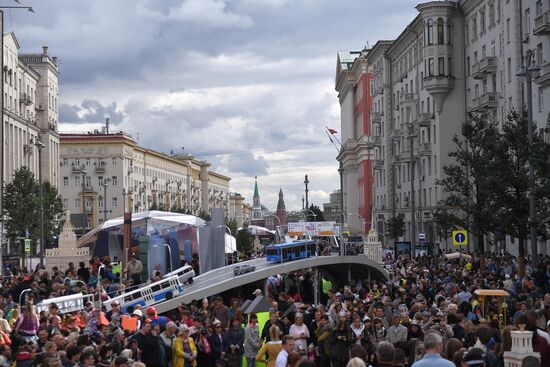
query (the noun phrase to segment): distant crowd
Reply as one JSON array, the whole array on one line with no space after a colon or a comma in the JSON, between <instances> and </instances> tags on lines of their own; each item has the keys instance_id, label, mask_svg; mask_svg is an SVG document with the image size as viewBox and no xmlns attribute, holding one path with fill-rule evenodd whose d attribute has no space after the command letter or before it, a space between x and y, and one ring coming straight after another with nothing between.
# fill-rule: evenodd
<instances>
[{"instance_id":1,"label":"distant crowd","mask_svg":"<svg viewBox=\"0 0 550 367\"><path fill-rule=\"evenodd\" d=\"M168 314L160 316L154 307L136 308L130 314L122 312L119 304L113 302L111 311L100 310L98 302L88 301L84 309L64 314L56 303L38 314L33 306L43 300L78 293L99 295L103 301L148 280L155 280L162 276L158 268L148 279L141 279L143 266L134 256L124 268L117 261L103 262L96 258L77 267L72 264L63 273L56 269L51 273L39 269L31 274L15 271L3 281L0 291L0 366L77 366L228 367L258 366L264 362L268 367L307 366L335 367L346 366L411 366L504 367L504 353L511 350L511 332L522 328L532 332L532 346L541 357L525 358L522 362L525 367L550 366L550 259L547 255L527 263L525 276L520 276L518 259L510 255L487 255L485 271L481 272L480 258L449 260L442 256L400 259L391 264L392 281L359 279L354 284L338 285L324 278L321 303L314 304L313 278L311 269L268 277L265 290L258 289L246 298L265 297L269 308L245 315L241 307L245 299L224 294L187 305L183 304ZM490 298L483 302L473 292L478 289L506 290L511 296L504 298ZM266 312L270 319L263 323Z\"/></svg>"}]
</instances>

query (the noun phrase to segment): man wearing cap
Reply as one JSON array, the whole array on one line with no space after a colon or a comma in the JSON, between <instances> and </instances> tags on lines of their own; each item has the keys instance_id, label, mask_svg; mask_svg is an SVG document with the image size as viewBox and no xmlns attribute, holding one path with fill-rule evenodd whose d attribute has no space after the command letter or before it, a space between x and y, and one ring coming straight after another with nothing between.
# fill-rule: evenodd
<instances>
[{"instance_id":1,"label":"man wearing cap","mask_svg":"<svg viewBox=\"0 0 550 367\"><path fill-rule=\"evenodd\" d=\"M425 354L422 360L415 362L411 367L455 367L454 363L441 357L440 353L441 354L443 350L443 344L442 339L439 333L435 332L428 332L424 338L424 342Z\"/></svg>"},{"instance_id":2,"label":"man wearing cap","mask_svg":"<svg viewBox=\"0 0 550 367\"><path fill-rule=\"evenodd\" d=\"M147 317L151 322L151 326L157 325L158 324L161 328L162 331L170 320L165 316L159 316L157 313L155 308L151 306L152 307L148 307L146 311Z\"/></svg>"}]
</instances>

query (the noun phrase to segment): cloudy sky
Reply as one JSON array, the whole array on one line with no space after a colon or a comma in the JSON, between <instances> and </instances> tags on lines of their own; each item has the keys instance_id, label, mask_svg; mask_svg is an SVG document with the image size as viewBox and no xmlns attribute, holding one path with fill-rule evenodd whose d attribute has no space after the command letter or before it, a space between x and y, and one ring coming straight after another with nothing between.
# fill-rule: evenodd
<instances>
[{"instance_id":1,"label":"cloudy sky","mask_svg":"<svg viewBox=\"0 0 550 367\"><path fill-rule=\"evenodd\" d=\"M311 202L319 206L328 200L328 194L339 187L335 149L324 133L325 124L339 130L339 107L334 85L337 50L360 49L381 39L393 39L415 17L417 1L403 0L101 0L22 0L23 4L32 6L37 14L17 10L5 12L5 31L15 30L23 52L33 52L48 44L50 53L61 59L60 122L62 131L86 131L98 127L108 113L115 129L130 132L142 145L167 153L181 150L213 163L213 170L232 177L231 190L241 193L251 201L254 176L258 176L262 203L274 210L279 187L283 187L287 209L301 209L304 174L309 174ZM18 5L13 0L2 0L1 5Z\"/></svg>"}]
</instances>

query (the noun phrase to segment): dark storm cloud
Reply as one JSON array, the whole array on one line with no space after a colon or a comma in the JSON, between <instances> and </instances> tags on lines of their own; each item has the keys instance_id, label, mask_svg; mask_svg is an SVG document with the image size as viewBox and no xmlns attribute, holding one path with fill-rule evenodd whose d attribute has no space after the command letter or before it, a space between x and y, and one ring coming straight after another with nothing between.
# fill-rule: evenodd
<instances>
[{"instance_id":1,"label":"dark storm cloud","mask_svg":"<svg viewBox=\"0 0 550 367\"><path fill-rule=\"evenodd\" d=\"M250 153L246 154L237 154L230 157L227 161L227 167L229 171L234 172L239 172L251 177L256 176L261 176L266 175L268 171L269 165L263 156L254 157L254 155Z\"/></svg>"},{"instance_id":2,"label":"dark storm cloud","mask_svg":"<svg viewBox=\"0 0 550 367\"><path fill-rule=\"evenodd\" d=\"M59 105L59 117L61 122L76 123L94 123L103 122L107 116L110 118L111 123L117 124L123 121L123 112L118 111L116 102L113 102L104 106L100 101L87 99L79 105L71 105L63 103Z\"/></svg>"}]
</instances>

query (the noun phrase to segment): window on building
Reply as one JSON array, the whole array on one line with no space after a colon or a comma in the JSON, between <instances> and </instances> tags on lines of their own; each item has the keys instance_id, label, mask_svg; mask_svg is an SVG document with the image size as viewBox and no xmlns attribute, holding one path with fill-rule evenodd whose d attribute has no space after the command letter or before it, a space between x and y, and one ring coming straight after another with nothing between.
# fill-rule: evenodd
<instances>
[{"instance_id":1,"label":"window on building","mask_svg":"<svg viewBox=\"0 0 550 367\"><path fill-rule=\"evenodd\" d=\"M69 179L66 175L64 178L63 176L63 185L64 187L68 187L69 185Z\"/></svg>"},{"instance_id":2,"label":"window on building","mask_svg":"<svg viewBox=\"0 0 550 367\"><path fill-rule=\"evenodd\" d=\"M508 58L507 61L507 82L510 83L511 83L512 79L512 67L511 58Z\"/></svg>"},{"instance_id":3,"label":"window on building","mask_svg":"<svg viewBox=\"0 0 550 367\"><path fill-rule=\"evenodd\" d=\"M537 0L536 3L536 16L538 16L542 14L542 0Z\"/></svg>"},{"instance_id":4,"label":"window on building","mask_svg":"<svg viewBox=\"0 0 550 367\"><path fill-rule=\"evenodd\" d=\"M477 24L477 17L473 16L471 20L472 28L472 40L476 40L478 35Z\"/></svg>"},{"instance_id":5,"label":"window on building","mask_svg":"<svg viewBox=\"0 0 550 367\"><path fill-rule=\"evenodd\" d=\"M538 106L539 112L543 112L544 110L544 100L543 91L544 89L539 87L538 90Z\"/></svg>"},{"instance_id":6,"label":"window on building","mask_svg":"<svg viewBox=\"0 0 550 367\"><path fill-rule=\"evenodd\" d=\"M427 43L428 45L432 45L433 43L433 21L430 17L427 22Z\"/></svg>"},{"instance_id":7,"label":"window on building","mask_svg":"<svg viewBox=\"0 0 550 367\"><path fill-rule=\"evenodd\" d=\"M80 176L75 176L74 178L75 184L75 186L79 187L81 184Z\"/></svg>"},{"instance_id":8,"label":"window on building","mask_svg":"<svg viewBox=\"0 0 550 367\"><path fill-rule=\"evenodd\" d=\"M67 158L63 158L63 165L66 166L68 165L68 159Z\"/></svg>"},{"instance_id":9,"label":"window on building","mask_svg":"<svg viewBox=\"0 0 550 367\"><path fill-rule=\"evenodd\" d=\"M495 9L494 2L492 1L490 1L488 5L488 11L489 23L489 27L490 27L494 26L495 22Z\"/></svg>"},{"instance_id":10,"label":"window on building","mask_svg":"<svg viewBox=\"0 0 550 367\"><path fill-rule=\"evenodd\" d=\"M103 204L104 200L102 195L99 195L98 198L98 206L99 208L103 208Z\"/></svg>"},{"instance_id":11,"label":"window on building","mask_svg":"<svg viewBox=\"0 0 550 367\"><path fill-rule=\"evenodd\" d=\"M66 211L67 210L69 209L68 204L69 206L69 200L67 199L63 199L63 207Z\"/></svg>"},{"instance_id":12,"label":"window on building","mask_svg":"<svg viewBox=\"0 0 550 367\"><path fill-rule=\"evenodd\" d=\"M452 76L453 72L452 74L452 63L451 60L453 59L449 57L448 60L447 70L447 74L448 76Z\"/></svg>"},{"instance_id":13,"label":"window on building","mask_svg":"<svg viewBox=\"0 0 550 367\"><path fill-rule=\"evenodd\" d=\"M496 12L497 22L500 22L501 18L501 0L495 0L496 4Z\"/></svg>"},{"instance_id":14,"label":"window on building","mask_svg":"<svg viewBox=\"0 0 550 367\"><path fill-rule=\"evenodd\" d=\"M80 209L80 200L81 199L77 198L75 200L74 198L75 207L76 209Z\"/></svg>"},{"instance_id":15,"label":"window on building","mask_svg":"<svg viewBox=\"0 0 550 367\"><path fill-rule=\"evenodd\" d=\"M85 160L87 166L89 166L91 161L91 159L90 158L86 158L86 162Z\"/></svg>"},{"instance_id":16,"label":"window on building","mask_svg":"<svg viewBox=\"0 0 550 367\"><path fill-rule=\"evenodd\" d=\"M434 58L429 58L428 61L428 76L434 76Z\"/></svg>"},{"instance_id":17,"label":"window on building","mask_svg":"<svg viewBox=\"0 0 550 367\"><path fill-rule=\"evenodd\" d=\"M451 45L452 43L452 34L451 19L449 18L447 18L447 25L446 23L447 31L447 44Z\"/></svg>"},{"instance_id":18,"label":"window on building","mask_svg":"<svg viewBox=\"0 0 550 367\"><path fill-rule=\"evenodd\" d=\"M506 38L507 43L510 43L511 41L511 32L510 28L511 26L510 22L510 18L507 18L506 21L506 34L507 40Z\"/></svg>"},{"instance_id":19,"label":"window on building","mask_svg":"<svg viewBox=\"0 0 550 367\"><path fill-rule=\"evenodd\" d=\"M471 72L470 59L469 55L466 59L466 75L469 76L470 76Z\"/></svg>"},{"instance_id":20,"label":"window on building","mask_svg":"<svg viewBox=\"0 0 550 367\"><path fill-rule=\"evenodd\" d=\"M480 20L480 34L484 34L486 30L486 15L484 7L480 12L479 14Z\"/></svg>"},{"instance_id":21,"label":"window on building","mask_svg":"<svg viewBox=\"0 0 550 367\"><path fill-rule=\"evenodd\" d=\"M445 58L443 57L439 57L438 60L438 75L440 76L444 76L445 74Z\"/></svg>"},{"instance_id":22,"label":"window on building","mask_svg":"<svg viewBox=\"0 0 550 367\"><path fill-rule=\"evenodd\" d=\"M444 44L444 22L443 18L438 18L437 21L437 39L438 44Z\"/></svg>"},{"instance_id":23,"label":"window on building","mask_svg":"<svg viewBox=\"0 0 550 367\"><path fill-rule=\"evenodd\" d=\"M490 56L495 57L496 55L496 50L495 41L494 38L491 42L491 44L490 48L491 48L490 52Z\"/></svg>"},{"instance_id":24,"label":"window on building","mask_svg":"<svg viewBox=\"0 0 550 367\"><path fill-rule=\"evenodd\" d=\"M117 164L117 158L112 158L112 165L116 166Z\"/></svg>"},{"instance_id":25,"label":"window on building","mask_svg":"<svg viewBox=\"0 0 550 367\"><path fill-rule=\"evenodd\" d=\"M542 43L540 43L537 45L536 52L536 56L535 54L536 59L536 63L538 66L542 65L543 59L543 47Z\"/></svg>"},{"instance_id":26,"label":"window on building","mask_svg":"<svg viewBox=\"0 0 550 367\"><path fill-rule=\"evenodd\" d=\"M112 206L113 208L117 208L118 204L118 199L117 197L113 197L112 200Z\"/></svg>"},{"instance_id":27,"label":"window on building","mask_svg":"<svg viewBox=\"0 0 550 367\"><path fill-rule=\"evenodd\" d=\"M530 10L528 7L525 11L525 17L524 21L525 25L524 35L528 36L531 32L531 19Z\"/></svg>"},{"instance_id":28,"label":"window on building","mask_svg":"<svg viewBox=\"0 0 550 367\"><path fill-rule=\"evenodd\" d=\"M464 34L465 32L464 36L465 42L467 45L469 42L469 26L466 22L464 29Z\"/></svg>"},{"instance_id":29,"label":"window on building","mask_svg":"<svg viewBox=\"0 0 550 367\"><path fill-rule=\"evenodd\" d=\"M118 180L117 176L112 176L111 181L112 179L112 184L113 186L117 186L118 184Z\"/></svg>"},{"instance_id":30,"label":"window on building","mask_svg":"<svg viewBox=\"0 0 550 367\"><path fill-rule=\"evenodd\" d=\"M98 185L102 185L103 183L103 176L98 176Z\"/></svg>"}]
</instances>

